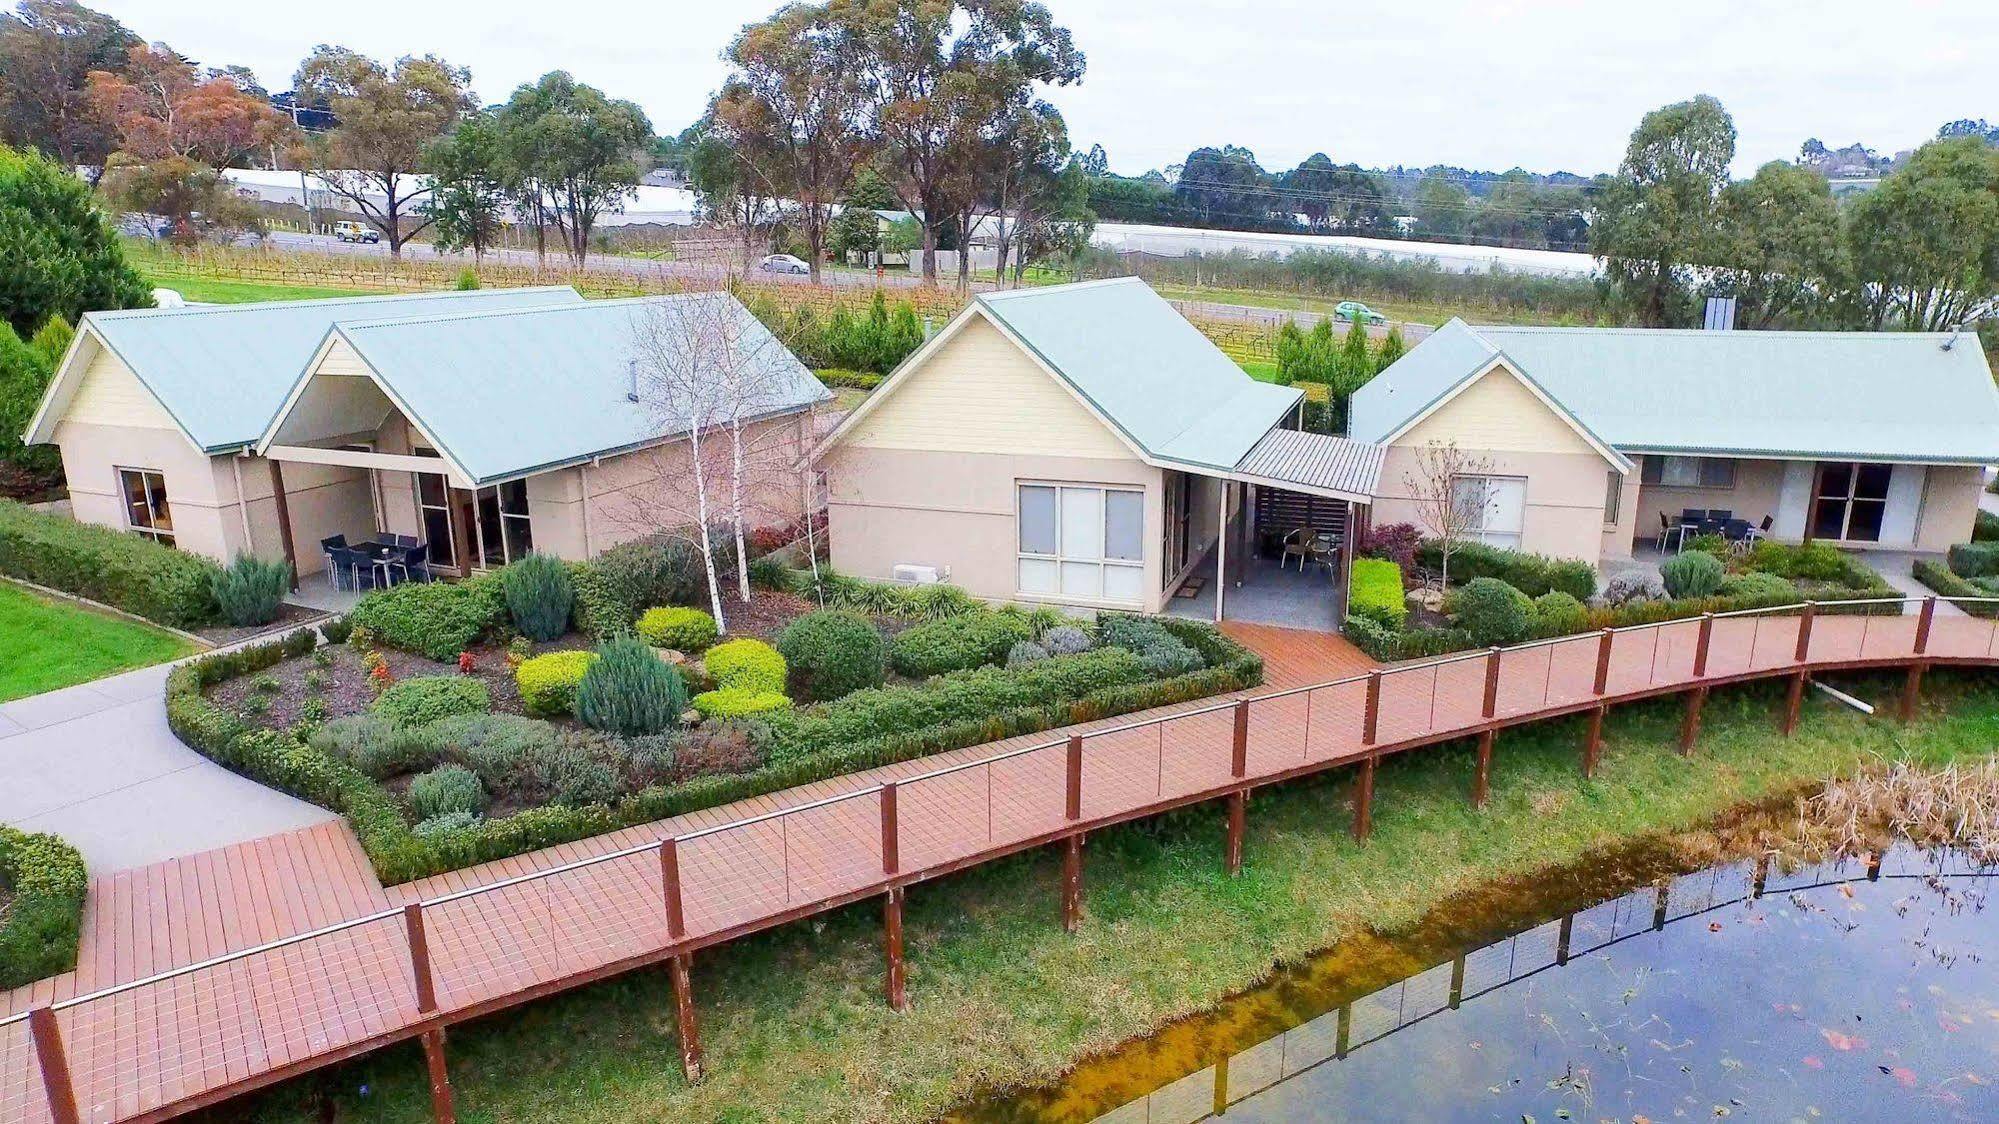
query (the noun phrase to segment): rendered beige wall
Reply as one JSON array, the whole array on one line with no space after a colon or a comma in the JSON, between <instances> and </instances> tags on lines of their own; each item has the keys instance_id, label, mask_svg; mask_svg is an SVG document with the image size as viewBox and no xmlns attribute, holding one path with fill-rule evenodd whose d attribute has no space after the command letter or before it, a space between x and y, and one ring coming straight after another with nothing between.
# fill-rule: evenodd
<instances>
[{"instance_id":1,"label":"rendered beige wall","mask_svg":"<svg viewBox=\"0 0 1999 1124\"><path fill-rule=\"evenodd\" d=\"M1469 458L1486 460L1490 475L1526 478L1521 549L1537 553L1598 563L1614 539L1630 537L1605 525L1603 517L1609 473L1615 467L1503 365L1487 373L1391 444L1385 454L1371 516L1373 526L1410 521L1427 532L1418 499L1422 491L1422 450L1433 444L1452 444Z\"/></svg>"},{"instance_id":2,"label":"rendered beige wall","mask_svg":"<svg viewBox=\"0 0 1999 1124\"><path fill-rule=\"evenodd\" d=\"M1981 468L1964 466L1929 466L1915 546L1922 551L1945 551L1952 545L1970 541L1983 487L1983 472Z\"/></svg>"},{"instance_id":3,"label":"rendered beige wall","mask_svg":"<svg viewBox=\"0 0 1999 1124\"><path fill-rule=\"evenodd\" d=\"M1162 472L1130 457L1122 460L869 448L841 445L821 462L828 475L831 554L834 569L863 578L888 579L899 562L949 567L951 582L980 598L1002 601L1038 600L1073 605L1092 604L1071 599L1025 596L1017 588L1018 541L1016 483L1024 480L1137 487L1145 490L1145 611L1157 611L1161 598Z\"/></svg>"},{"instance_id":4,"label":"rendered beige wall","mask_svg":"<svg viewBox=\"0 0 1999 1124\"><path fill-rule=\"evenodd\" d=\"M1662 513L1669 524L1677 524L1682 511L1689 508L1731 510L1736 518L1758 525L1766 514L1780 520L1781 494L1787 461L1737 459L1734 487L1723 489L1642 484L1638 500L1638 520L1633 529L1633 537L1655 540L1660 528ZM1644 457L1633 456L1639 467L1631 474L1634 480L1640 478Z\"/></svg>"}]
</instances>

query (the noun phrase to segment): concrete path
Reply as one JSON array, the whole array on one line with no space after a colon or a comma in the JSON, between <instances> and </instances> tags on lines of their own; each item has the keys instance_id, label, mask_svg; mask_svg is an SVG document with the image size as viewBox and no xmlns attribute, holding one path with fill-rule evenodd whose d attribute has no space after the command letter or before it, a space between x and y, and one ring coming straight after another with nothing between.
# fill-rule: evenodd
<instances>
[{"instance_id":1,"label":"concrete path","mask_svg":"<svg viewBox=\"0 0 1999 1124\"><path fill-rule=\"evenodd\" d=\"M0 704L0 821L23 830L57 833L78 849L95 876L283 832L333 819L332 813L233 774L184 746L167 727L162 688L171 665L162 665Z\"/></svg>"}]
</instances>

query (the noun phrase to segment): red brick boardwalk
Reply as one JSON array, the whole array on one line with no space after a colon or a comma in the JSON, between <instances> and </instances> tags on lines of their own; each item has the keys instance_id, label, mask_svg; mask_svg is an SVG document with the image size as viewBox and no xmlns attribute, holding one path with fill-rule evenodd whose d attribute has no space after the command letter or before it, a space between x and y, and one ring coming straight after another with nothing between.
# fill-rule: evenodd
<instances>
[{"instance_id":1,"label":"red brick boardwalk","mask_svg":"<svg viewBox=\"0 0 1999 1124\"><path fill-rule=\"evenodd\" d=\"M930 876L1166 809L1471 733L1616 702L1806 669L1995 662L1993 622L1960 616L1801 616L1771 612L1650 626L1369 671L1366 659L1335 637L1231 625L1231 633L1266 654L1268 684L1245 701L1212 700L937 755L391 888L380 887L344 824L334 824L121 873L93 883L78 970L0 998L1 1123L62 1121L62 1067L82 1122L159 1119L392 1042L480 1014L864 898L889 894ZM422 902L414 931L402 907Z\"/></svg>"}]
</instances>

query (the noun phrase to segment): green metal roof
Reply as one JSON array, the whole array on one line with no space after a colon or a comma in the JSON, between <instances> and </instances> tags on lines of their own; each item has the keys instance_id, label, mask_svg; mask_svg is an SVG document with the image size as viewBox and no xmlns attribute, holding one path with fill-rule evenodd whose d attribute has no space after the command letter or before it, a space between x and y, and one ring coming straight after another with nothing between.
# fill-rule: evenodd
<instances>
[{"instance_id":1,"label":"green metal roof","mask_svg":"<svg viewBox=\"0 0 1999 1124\"><path fill-rule=\"evenodd\" d=\"M729 323L729 337L746 363L764 368L769 379L756 381L755 398L740 405L744 417L800 411L831 397L821 382L733 296L715 292L369 321L343 321L331 329L346 339L369 365L396 406L439 442L441 452L480 483L512 478L631 449L687 433L691 419L684 412L669 416L654 393L634 397L639 341L650 322L663 333L707 340L711 324ZM648 320L654 308L678 309Z\"/></svg>"},{"instance_id":2,"label":"green metal roof","mask_svg":"<svg viewBox=\"0 0 1999 1124\"><path fill-rule=\"evenodd\" d=\"M88 312L83 318L167 410L195 444L210 453L228 451L257 441L330 328L338 321L581 303L583 299L573 288L562 286L273 302L221 306Z\"/></svg>"},{"instance_id":3,"label":"green metal roof","mask_svg":"<svg viewBox=\"0 0 1999 1124\"><path fill-rule=\"evenodd\" d=\"M1351 432L1359 440L1381 441L1500 356L1619 452L1808 457L1982 464L1999 462L1999 396L1975 333L1853 333L1469 326L1454 318L1354 395Z\"/></svg>"},{"instance_id":4,"label":"green metal roof","mask_svg":"<svg viewBox=\"0 0 1999 1124\"><path fill-rule=\"evenodd\" d=\"M1301 400L1301 390L1256 382L1166 301L1135 277L983 294L976 298L981 306L1068 383L1129 440L1150 457L1221 471L1231 470Z\"/></svg>"}]
</instances>

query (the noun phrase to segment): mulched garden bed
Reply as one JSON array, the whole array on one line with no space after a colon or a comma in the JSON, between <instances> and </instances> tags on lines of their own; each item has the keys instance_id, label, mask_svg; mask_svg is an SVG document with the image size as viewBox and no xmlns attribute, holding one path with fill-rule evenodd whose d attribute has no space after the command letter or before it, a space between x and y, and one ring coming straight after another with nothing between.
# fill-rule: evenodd
<instances>
[{"instance_id":1,"label":"mulched garden bed","mask_svg":"<svg viewBox=\"0 0 1999 1124\"><path fill-rule=\"evenodd\" d=\"M281 607L277 618L270 623L252 626L240 626L220 625L194 630L192 634L217 647L227 646L264 636L284 632L328 616L324 611L306 606L284 603Z\"/></svg>"}]
</instances>

